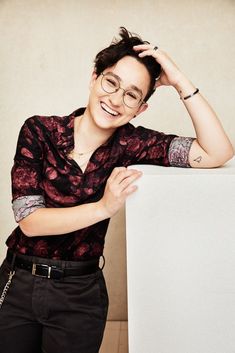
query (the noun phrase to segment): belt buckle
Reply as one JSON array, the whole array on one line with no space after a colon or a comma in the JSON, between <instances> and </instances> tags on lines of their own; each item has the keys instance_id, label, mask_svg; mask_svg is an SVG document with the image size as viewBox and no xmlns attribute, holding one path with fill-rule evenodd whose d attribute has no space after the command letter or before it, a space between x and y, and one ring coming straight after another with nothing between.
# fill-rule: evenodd
<instances>
[{"instance_id":1,"label":"belt buckle","mask_svg":"<svg viewBox=\"0 0 235 353\"><path fill-rule=\"evenodd\" d=\"M32 275L39 277L48 278L50 278L51 272L52 267L47 265L41 264L37 264L33 263L32 268ZM37 266L40 266L48 269L48 271L47 275L41 275L36 273L37 269Z\"/></svg>"}]
</instances>

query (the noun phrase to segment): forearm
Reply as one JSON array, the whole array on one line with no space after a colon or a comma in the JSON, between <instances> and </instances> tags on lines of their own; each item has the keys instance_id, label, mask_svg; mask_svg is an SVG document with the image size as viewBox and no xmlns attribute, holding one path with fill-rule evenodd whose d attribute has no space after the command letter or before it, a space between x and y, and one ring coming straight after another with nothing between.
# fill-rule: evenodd
<instances>
[{"instance_id":1,"label":"forearm","mask_svg":"<svg viewBox=\"0 0 235 353\"><path fill-rule=\"evenodd\" d=\"M50 236L63 234L71 232L87 227L105 219L108 218L107 214L102 206L100 202L95 202L77 206L65 208L41 208L32 213L26 217L19 223L20 227L24 234L30 237L37 236Z\"/></svg>"},{"instance_id":2,"label":"forearm","mask_svg":"<svg viewBox=\"0 0 235 353\"><path fill-rule=\"evenodd\" d=\"M113 216L123 205L127 197L137 190L137 186L131 184L143 174L139 171L134 169L128 169L124 167L115 167L107 181L103 197L99 201L72 207L64 208L39 208L24 218L19 223L20 227L24 234L30 237L37 236L50 236L68 233L87 227Z\"/></svg>"},{"instance_id":3,"label":"forearm","mask_svg":"<svg viewBox=\"0 0 235 353\"><path fill-rule=\"evenodd\" d=\"M222 165L234 155L233 147L219 121L215 113L207 102L200 93L194 95L186 100L182 99L183 102L192 120L195 130L197 139L192 144L189 155L189 162L192 167L214 167ZM144 44L133 47L137 52L138 50L141 58L148 56L152 56L161 65L162 71L159 77L156 81L155 88L162 86L172 86L177 90L181 97L187 97L196 91L196 87L192 84L165 52L149 44Z\"/></svg>"},{"instance_id":4,"label":"forearm","mask_svg":"<svg viewBox=\"0 0 235 353\"><path fill-rule=\"evenodd\" d=\"M207 164L218 165L223 164L224 162L232 157L234 153L232 145L221 124L218 118L213 110L209 104L203 96L199 93L186 100L182 99L182 101L186 108L192 120L195 129L197 141L198 143L205 153L204 160ZM175 87L181 97L184 97L194 92L195 92L196 88L187 78L183 77L181 79ZM197 158L196 154L193 158Z\"/></svg>"}]
</instances>

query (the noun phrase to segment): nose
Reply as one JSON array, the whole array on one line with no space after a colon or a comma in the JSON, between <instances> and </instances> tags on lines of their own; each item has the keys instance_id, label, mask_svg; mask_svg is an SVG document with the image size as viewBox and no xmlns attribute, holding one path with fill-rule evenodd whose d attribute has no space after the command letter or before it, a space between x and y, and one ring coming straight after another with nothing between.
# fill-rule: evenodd
<instances>
[{"instance_id":1,"label":"nose","mask_svg":"<svg viewBox=\"0 0 235 353\"><path fill-rule=\"evenodd\" d=\"M109 95L109 99L112 105L115 106L119 106L123 104L123 95L124 93L122 89L120 87L119 90Z\"/></svg>"}]
</instances>

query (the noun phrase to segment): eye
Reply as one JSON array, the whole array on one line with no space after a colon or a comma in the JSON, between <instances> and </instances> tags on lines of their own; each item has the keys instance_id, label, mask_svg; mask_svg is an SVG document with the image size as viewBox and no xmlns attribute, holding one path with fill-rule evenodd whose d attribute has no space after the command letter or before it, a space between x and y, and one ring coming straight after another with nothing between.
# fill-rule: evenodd
<instances>
[{"instance_id":1,"label":"eye","mask_svg":"<svg viewBox=\"0 0 235 353\"><path fill-rule=\"evenodd\" d=\"M113 79L108 77L107 79L106 77L106 81L110 86L115 87L117 86L117 82Z\"/></svg>"},{"instance_id":2,"label":"eye","mask_svg":"<svg viewBox=\"0 0 235 353\"><path fill-rule=\"evenodd\" d=\"M138 96L135 92L129 91L127 91L126 94L128 97L134 100L138 100L139 97Z\"/></svg>"}]
</instances>

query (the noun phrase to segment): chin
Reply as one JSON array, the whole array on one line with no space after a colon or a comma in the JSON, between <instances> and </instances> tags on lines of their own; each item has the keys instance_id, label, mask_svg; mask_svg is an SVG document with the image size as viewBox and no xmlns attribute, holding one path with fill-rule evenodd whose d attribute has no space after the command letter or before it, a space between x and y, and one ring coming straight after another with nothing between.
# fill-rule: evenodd
<instances>
[{"instance_id":1,"label":"chin","mask_svg":"<svg viewBox=\"0 0 235 353\"><path fill-rule=\"evenodd\" d=\"M94 117L94 121L96 125L96 126L102 129L109 130L109 129L113 130L117 128L117 127L121 125L119 121L119 123L116 121L111 121L105 117L104 117L100 115Z\"/></svg>"},{"instance_id":2,"label":"chin","mask_svg":"<svg viewBox=\"0 0 235 353\"><path fill-rule=\"evenodd\" d=\"M95 108L92 112L93 119L97 126L101 127L99 128L109 129L116 128L121 125L122 125L121 122L123 117L120 113L118 116L115 116L104 110L104 108L102 108L102 103L99 102Z\"/></svg>"}]
</instances>

